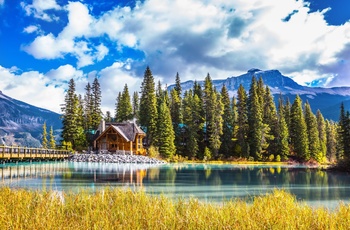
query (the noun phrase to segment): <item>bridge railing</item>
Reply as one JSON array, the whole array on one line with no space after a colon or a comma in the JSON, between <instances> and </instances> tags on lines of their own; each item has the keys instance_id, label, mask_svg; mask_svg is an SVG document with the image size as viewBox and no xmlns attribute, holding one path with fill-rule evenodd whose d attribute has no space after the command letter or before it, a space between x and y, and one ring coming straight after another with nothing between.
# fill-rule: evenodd
<instances>
[{"instance_id":1,"label":"bridge railing","mask_svg":"<svg viewBox=\"0 0 350 230\"><path fill-rule=\"evenodd\" d=\"M48 159L53 158L64 158L69 156L70 155L70 151L66 150L50 149L36 148L25 147L13 146L7 146L1 145L0 148L0 159L27 159L44 158Z\"/></svg>"}]
</instances>

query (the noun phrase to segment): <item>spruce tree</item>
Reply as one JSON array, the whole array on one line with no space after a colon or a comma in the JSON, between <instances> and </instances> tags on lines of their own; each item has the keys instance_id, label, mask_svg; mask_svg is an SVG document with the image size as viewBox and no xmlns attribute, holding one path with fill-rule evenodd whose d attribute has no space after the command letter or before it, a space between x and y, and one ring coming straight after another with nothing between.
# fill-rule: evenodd
<instances>
[{"instance_id":1,"label":"spruce tree","mask_svg":"<svg viewBox=\"0 0 350 230\"><path fill-rule=\"evenodd\" d=\"M200 139L204 125L204 121L201 112L202 112L201 101L197 94L193 94L192 90L184 92L184 97L182 105L183 105L183 114L184 136L184 140L183 138L185 148L182 154L190 158L191 159L200 157L198 158L203 159L203 155L199 155L200 148L199 144L201 139Z\"/></svg>"},{"instance_id":2,"label":"spruce tree","mask_svg":"<svg viewBox=\"0 0 350 230\"><path fill-rule=\"evenodd\" d=\"M248 136L250 151L250 156L254 157L255 160L262 160L262 154L261 156L262 150L262 136L263 128L264 128L262 120L263 116L262 109L262 105L259 97L257 83L255 77L253 77L252 80L249 92L248 107L248 123L249 127Z\"/></svg>"},{"instance_id":3,"label":"spruce tree","mask_svg":"<svg viewBox=\"0 0 350 230\"><path fill-rule=\"evenodd\" d=\"M182 91L179 73L177 73L175 79L175 86L170 92L170 110L172 121L173 127L175 134L175 144L177 148L177 153L181 155L184 149L180 147L183 140L182 129L181 127L183 122L182 111Z\"/></svg>"},{"instance_id":4,"label":"spruce tree","mask_svg":"<svg viewBox=\"0 0 350 230\"><path fill-rule=\"evenodd\" d=\"M133 115L132 112L132 107L131 103L130 96L127 84L125 84L123 91L120 96L118 93L118 97L119 101L117 103L117 112L116 120L117 122L121 122L129 120L131 120Z\"/></svg>"},{"instance_id":5,"label":"spruce tree","mask_svg":"<svg viewBox=\"0 0 350 230\"><path fill-rule=\"evenodd\" d=\"M46 123L45 121L42 127L43 132L42 133L42 148L47 149L48 147L47 132L47 128Z\"/></svg>"},{"instance_id":6,"label":"spruce tree","mask_svg":"<svg viewBox=\"0 0 350 230\"><path fill-rule=\"evenodd\" d=\"M233 134L234 122L232 105L230 100L228 91L226 86L224 84L221 90L221 102L223 105L223 113L222 117L223 121L222 126L222 131L221 142L220 153L224 155L227 158L231 156L232 156L233 148L233 142L232 137L233 139Z\"/></svg>"},{"instance_id":7,"label":"spruce tree","mask_svg":"<svg viewBox=\"0 0 350 230\"><path fill-rule=\"evenodd\" d=\"M77 115L78 107L78 98L76 94L75 93L75 83L73 79L72 78L69 82L68 88L67 92L65 96L65 101L61 108L62 112L62 117L61 115L63 127L61 135L63 140L66 143L70 145L71 144L75 149L75 141L77 136L78 130L78 119Z\"/></svg>"},{"instance_id":8,"label":"spruce tree","mask_svg":"<svg viewBox=\"0 0 350 230\"><path fill-rule=\"evenodd\" d=\"M276 138L277 148L276 152L278 153L283 161L288 159L289 152L289 137L288 126L285 120L285 116L284 111L285 107L283 105L283 100L281 96L280 96L279 100L278 109L278 130Z\"/></svg>"},{"instance_id":9,"label":"spruce tree","mask_svg":"<svg viewBox=\"0 0 350 230\"><path fill-rule=\"evenodd\" d=\"M265 89L264 93L263 108L262 107L263 113L263 118L264 128L262 133L263 135L262 140L263 145L262 146L263 152L267 151L266 153L270 155L270 154L274 154L274 157L276 157L278 153L278 147L277 140L276 139L279 134L278 125L278 120L276 108L273 97L270 90L268 86L266 86Z\"/></svg>"},{"instance_id":10,"label":"spruce tree","mask_svg":"<svg viewBox=\"0 0 350 230\"><path fill-rule=\"evenodd\" d=\"M206 132L204 130L205 124L205 120L204 101L204 94L202 88L199 83L195 80L193 87L193 100L198 102L197 103L198 107L196 107L196 111L198 112L198 117L196 117L196 121L197 127L202 127L197 130L198 135L198 139L197 140L199 148L198 155L197 157L202 160L204 156L204 152L206 145L206 141L205 136Z\"/></svg>"},{"instance_id":11,"label":"spruce tree","mask_svg":"<svg viewBox=\"0 0 350 230\"><path fill-rule=\"evenodd\" d=\"M318 129L316 116L312 113L311 108L308 102L306 102L304 107L305 109L305 121L307 128L307 133L309 146L310 156L312 158L318 162L322 162L324 160L321 152L320 145Z\"/></svg>"},{"instance_id":12,"label":"spruce tree","mask_svg":"<svg viewBox=\"0 0 350 230\"><path fill-rule=\"evenodd\" d=\"M303 112L302 106L302 102L299 96L300 95L297 95L293 103L291 108L290 121L290 137L293 150L298 159L303 161L307 161L310 159L309 144L307 133L307 128L304 117Z\"/></svg>"},{"instance_id":13,"label":"spruce tree","mask_svg":"<svg viewBox=\"0 0 350 230\"><path fill-rule=\"evenodd\" d=\"M103 117L102 115L101 104L101 90L99 82L96 76L92 84L92 124L92 128L96 130L101 121Z\"/></svg>"},{"instance_id":14,"label":"spruce tree","mask_svg":"<svg viewBox=\"0 0 350 230\"><path fill-rule=\"evenodd\" d=\"M56 143L53 130L53 129L52 125L50 128L49 137L49 148L51 149L55 149L56 147Z\"/></svg>"},{"instance_id":15,"label":"spruce tree","mask_svg":"<svg viewBox=\"0 0 350 230\"><path fill-rule=\"evenodd\" d=\"M93 107L93 100L92 89L90 83L88 83L85 88L84 103L84 110L85 124L85 128L87 131L93 129L92 119Z\"/></svg>"},{"instance_id":16,"label":"spruce tree","mask_svg":"<svg viewBox=\"0 0 350 230\"><path fill-rule=\"evenodd\" d=\"M319 135L320 149L322 159L326 159L327 151L327 142L326 125L325 120L320 110L317 110L316 116L317 122L317 127Z\"/></svg>"},{"instance_id":17,"label":"spruce tree","mask_svg":"<svg viewBox=\"0 0 350 230\"><path fill-rule=\"evenodd\" d=\"M155 91L155 87L154 78L151 71L149 67L147 67L144 74L144 78L141 87L140 110L139 114L140 118L140 124L141 128L145 131L147 135L146 137L146 141L149 146L153 144L153 137L156 130L157 108L157 104Z\"/></svg>"},{"instance_id":18,"label":"spruce tree","mask_svg":"<svg viewBox=\"0 0 350 230\"><path fill-rule=\"evenodd\" d=\"M107 122L112 122L113 118L112 120L111 112L110 111L106 111L106 114L104 120Z\"/></svg>"},{"instance_id":19,"label":"spruce tree","mask_svg":"<svg viewBox=\"0 0 350 230\"><path fill-rule=\"evenodd\" d=\"M222 143L220 139L223 133L223 121L222 117L223 113L223 105L221 101L221 97L219 93L214 90L214 92L212 96L213 98L212 100L216 102L214 105L213 115L211 123L212 124L211 129L211 133L209 137L209 146L214 157L217 157Z\"/></svg>"},{"instance_id":20,"label":"spruce tree","mask_svg":"<svg viewBox=\"0 0 350 230\"><path fill-rule=\"evenodd\" d=\"M174 142L175 138L175 136L171 119L170 112L165 99L160 102L158 113L157 131L154 136L157 141L156 140L156 145L162 157L169 158L170 158L175 154L176 150Z\"/></svg>"},{"instance_id":21,"label":"spruce tree","mask_svg":"<svg viewBox=\"0 0 350 230\"><path fill-rule=\"evenodd\" d=\"M121 113L122 115L121 106L122 108L121 101L122 93L120 92L119 91L116 99L115 108L115 120L118 122L122 121L121 120Z\"/></svg>"},{"instance_id":22,"label":"spruce tree","mask_svg":"<svg viewBox=\"0 0 350 230\"><path fill-rule=\"evenodd\" d=\"M238 128L237 132L237 136L238 152L240 152L239 156L248 158L249 156L249 147L247 142L248 128L248 124L247 103L247 94L242 84L241 84L238 89L237 96L237 112L238 116L237 121Z\"/></svg>"},{"instance_id":23,"label":"spruce tree","mask_svg":"<svg viewBox=\"0 0 350 230\"><path fill-rule=\"evenodd\" d=\"M337 157L337 126L334 122L326 120L326 136L327 158L330 162L332 162L336 161Z\"/></svg>"},{"instance_id":24,"label":"spruce tree","mask_svg":"<svg viewBox=\"0 0 350 230\"><path fill-rule=\"evenodd\" d=\"M136 90L133 94L132 101L132 109L133 119L134 117L137 121L139 118L139 95L137 91Z\"/></svg>"}]
</instances>

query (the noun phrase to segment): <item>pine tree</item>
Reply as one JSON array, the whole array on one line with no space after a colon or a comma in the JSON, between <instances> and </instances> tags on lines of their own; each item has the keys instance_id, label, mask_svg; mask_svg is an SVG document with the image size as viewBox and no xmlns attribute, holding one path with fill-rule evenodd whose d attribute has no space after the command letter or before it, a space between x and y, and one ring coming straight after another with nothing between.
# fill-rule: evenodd
<instances>
[{"instance_id":1,"label":"pine tree","mask_svg":"<svg viewBox=\"0 0 350 230\"><path fill-rule=\"evenodd\" d=\"M182 91L179 73L177 73L175 79L175 86L170 92L170 100L169 104L173 127L175 134L175 144L177 148L177 153L181 155L184 149L180 147L183 140L182 129L181 127L183 122L182 111L182 97L181 95Z\"/></svg>"},{"instance_id":2,"label":"pine tree","mask_svg":"<svg viewBox=\"0 0 350 230\"><path fill-rule=\"evenodd\" d=\"M307 101L304 107L305 109L305 121L307 128L307 133L309 146L310 156L312 158L318 162L321 162L325 159L322 159L322 154L320 150L320 145L318 129L316 116L312 113L311 108L308 102Z\"/></svg>"},{"instance_id":3,"label":"pine tree","mask_svg":"<svg viewBox=\"0 0 350 230\"><path fill-rule=\"evenodd\" d=\"M174 155L176 150L174 142L175 138L175 136L172 124L170 113L170 111L166 103L165 99L160 102L160 104L158 112L158 116L157 131L154 136L157 141L156 140L156 145L158 148L159 152L162 156L166 158L170 158Z\"/></svg>"},{"instance_id":4,"label":"pine tree","mask_svg":"<svg viewBox=\"0 0 350 230\"><path fill-rule=\"evenodd\" d=\"M92 125L93 129L97 129L97 128L101 121L103 117L102 115L101 104L101 90L100 85L97 78L95 78L92 84Z\"/></svg>"},{"instance_id":5,"label":"pine tree","mask_svg":"<svg viewBox=\"0 0 350 230\"><path fill-rule=\"evenodd\" d=\"M327 143L326 141L327 153L327 159L331 162L332 162L336 161L337 155L337 125L332 122L327 120L326 123L326 137Z\"/></svg>"},{"instance_id":6,"label":"pine tree","mask_svg":"<svg viewBox=\"0 0 350 230\"><path fill-rule=\"evenodd\" d=\"M127 84L125 84L123 91L121 95L118 94L118 97L119 101L117 101L117 112L116 120L117 122L121 122L129 120L131 120L133 116L132 111L132 107L129 93Z\"/></svg>"},{"instance_id":7,"label":"pine tree","mask_svg":"<svg viewBox=\"0 0 350 230\"><path fill-rule=\"evenodd\" d=\"M47 132L47 128L46 123L45 121L42 127L43 130L42 135L42 148L47 149L48 147Z\"/></svg>"},{"instance_id":8,"label":"pine tree","mask_svg":"<svg viewBox=\"0 0 350 230\"><path fill-rule=\"evenodd\" d=\"M323 116L319 109L318 111L317 109L316 117L317 121L317 127L319 135L320 148L321 158L325 160L326 159L327 151L327 139L326 128L326 124Z\"/></svg>"},{"instance_id":9,"label":"pine tree","mask_svg":"<svg viewBox=\"0 0 350 230\"><path fill-rule=\"evenodd\" d=\"M88 83L85 88L84 103L84 115L85 119L84 123L84 127L86 131L90 131L90 130L94 129L92 120L93 108L93 99L92 91L90 83Z\"/></svg>"},{"instance_id":10,"label":"pine tree","mask_svg":"<svg viewBox=\"0 0 350 230\"><path fill-rule=\"evenodd\" d=\"M140 118L140 124L141 128L145 131L147 135L146 137L146 141L149 146L153 144L153 137L156 130L157 108L157 104L155 92L155 85L153 76L151 71L149 67L147 67L144 74L144 78L141 87L140 110L139 114Z\"/></svg>"},{"instance_id":11,"label":"pine tree","mask_svg":"<svg viewBox=\"0 0 350 230\"><path fill-rule=\"evenodd\" d=\"M50 128L49 137L49 148L51 149L55 149L56 147L56 143L53 130L53 129L52 125Z\"/></svg>"},{"instance_id":12,"label":"pine tree","mask_svg":"<svg viewBox=\"0 0 350 230\"><path fill-rule=\"evenodd\" d=\"M220 153L224 155L226 158L232 156L233 148L233 142L232 137L233 139L233 134L234 122L232 105L230 100L228 91L225 85L224 84L221 90L221 101L223 105L223 113L222 117L223 121L222 126L222 131L221 142Z\"/></svg>"},{"instance_id":13,"label":"pine tree","mask_svg":"<svg viewBox=\"0 0 350 230\"><path fill-rule=\"evenodd\" d=\"M222 117L223 113L223 105L221 101L221 97L219 93L214 90L214 94L212 95L213 99L212 100L216 102L214 105L213 115L211 123L212 124L211 129L211 134L209 137L209 146L214 157L218 157L218 152L220 148L222 143L220 139L223 133L223 121Z\"/></svg>"},{"instance_id":14,"label":"pine tree","mask_svg":"<svg viewBox=\"0 0 350 230\"><path fill-rule=\"evenodd\" d=\"M137 91L136 90L133 94L132 101L132 109L133 119L134 117L137 121L139 118L139 95Z\"/></svg>"},{"instance_id":15,"label":"pine tree","mask_svg":"<svg viewBox=\"0 0 350 230\"><path fill-rule=\"evenodd\" d=\"M237 112L238 116L237 121L238 128L237 132L237 136L238 152L240 152L240 157L244 157L248 158L249 156L249 147L246 139L248 134L248 124L247 103L247 94L243 86L241 84L238 89L237 96Z\"/></svg>"},{"instance_id":16,"label":"pine tree","mask_svg":"<svg viewBox=\"0 0 350 230\"><path fill-rule=\"evenodd\" d=\"M112 122L112 118L111 113L110 111L106 111L106 114L104 120L107 122Z\"/></svg>"},{"instance_id":17,"label":"pine tree","mask_svg":"<svg viewBox=\"0 0 350 230\"><path fill-rule=\"evenodd\" d=\"M263 116L262 111L262 105L258 94L258 90L257 83L255 77L252 78L251 86L249 91L248 108L248 126L249 124L248 136L250 151L250 156L254 157L255 160L261 160L262 158L262 145L261 147L262 140L262 136L263 128L264 128L262 120Z\"/></svg>"},{"instance_id":18,"label":"pine tree","mask_svg":"<svg viewBox=\"0 0 350 230\"><path fill-rule=\"evenodd\" d=\"M278 149L276 137L279 135L278 124L278 120L276 108L273 97L270 90L268 86L266 86L265 91L263 102L263 121L264 125L262 141L263 141L262 148L264 153L266 150L268 155L272 154L276 155L273 157L276 157L279 153L277 149Z\"/></svg>"},{"instance_id":19,"label":"pine tree","mask_svg":"<svg viewBox=\"0 0 350 230\"><path fill-rule=\"evenodd\" d=\"M75 83L73 79L72 78L69 82L68 88L67 92L65 96L65 102L62 106L61 108L62 112L63 113L61 117L62 119L63 129L61 134L62 138L65 143L70 144L75 148L75 142L78 131L77 121L78 99L77 95L75 93Z\"/></svg>"},{"instance_id":20,"label":"pine tree","mask_svg":"<svg viewBox=\"0 0 350 230\"><path fill-rule=\"evenodd\" d=\"M282 160L287 160L287 156L289 155L289 137L288 126L285 120L285 116L284 111L285 107L283 105L283 100L281 95L279 99L278 112L278 129L276 141L277 145L277 149L276 152L279 153Z\"/></svg>"},{"instance_id":21,"label":"pine tree","mask_svg":"<svg viewBox=\"0 0 350 230\"><path fill-rule=\"evenodd\" d=\"M184 140L183 138L185 148L184 149L183 155L188 157L191 159L198 157L201 158L204 156L199 155L200 148L199 144L200 144L201 139L200 139L204 125L204 121L201 113L202 113L201 99L197 96L199 95L193 93L191 90L185 92L183 101L182 106L183 104L183 121L185 133L184 134Z\"/></svg>"},{"instance_id":22,"label":"pine tree","mask_svg":"<svg viewBox=\"0 0 350 230\"><path fill-rule=\"evenodd\" d=\"M121 106L122 108L121 101L122 93L120 92L119 91L116 99L115 108L115 119L118 123L118 120L120 123L121 119L121 113L122 115Z\"/></svg>"},{"instance_id":23,"label":"pine tree","mask_svg":"<svg viewBox=\"0 0 350 230\"><path fill-rule=\"evenodd\" d=\"M74 143L73 147L76 149L81 150L86 148L87 147L87 143L86 136L84 128L84 102L80 94L75 98L76 108L77 106L76 115L76 129L77 127L76 133L74 136Z\"/></svg>"},{"instance_id":24,"label":"pine tree","mask_svg":"<svg viewBox=\"0 0 350 230\"><path fill-rule=\"evenodd\" d=\"M290 134L291 142L294 152L299 159L304 161L308 161L310 158L309 146L307 132L307 128L303 114L302 106L302 102L299 96L300 95L297 95L293 103L291 108L290 125Z\"/></svg>"},{"instance_id":25,"label":"pine tree","mask_svg":"<svg viewBox=\"0 0 350 230\"><path fill-rule=\"evenodd\" d=\"M203 159L204 155L204 151L206 146L206 140L205 138L206 132L204 131L205 127L205 120L204 101L203 97L204 99L203 93L204 95L201 85L196 81L195 80L193 87L193 100L198 102L197 103L198 107L194 106L195 107L197 112L198 112L198 117L195 118L198 129L199 128L197 132L198 133L198 137L197 141L199 149L197 156L199 159Z\"/></svg>"}]
</instances>

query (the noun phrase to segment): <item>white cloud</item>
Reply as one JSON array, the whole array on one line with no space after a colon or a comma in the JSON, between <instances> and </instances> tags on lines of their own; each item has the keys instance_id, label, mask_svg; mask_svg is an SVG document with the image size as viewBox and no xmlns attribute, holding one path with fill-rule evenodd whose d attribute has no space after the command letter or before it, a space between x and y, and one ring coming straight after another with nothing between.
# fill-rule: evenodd
<instances>
[{"instance_id":1,"label":"white cloud","mask_svg":"<svg viewBox=\"0 0 350 230\"><path fill-rule=\"evenodd\" d=\"M6 0L0 0L0 6L4 5L5 1Z\"/></svg>"},{"instance_id":2,"label":"white cloud","mask_svg":"<svg viewBox=\"0 0 350 230\"><path fill-rule=\"evenodd\" d=\"M60 10L61 8L56 2L56 0L33 0L33 4L26 4L25 2L21 2L21 6L25 11L28 16L32 15L36 18L46 21L57 21L59 18L54 15L50 15L44 11L51 10Z\"/></svg>"},{"instance_id":3,"label":"white cloud","mask_svg":"<svg viewBox=\"0 0 350 230\"><path fill-rule=\"evenodd\" d=\"M28 27L24 28L23 32L30 34L36 32L40 31L40 30L39 26L35 25L29 25L31 26L26 26Z\"/></svg>"},{"instance_id":4,"label":"white cloud","mask_svg":"<svg viewBox=\"0 0 350 230\"><path fill-rule=\"evenodd\" d=\"M16 99L39 107L44 108L60 113L60 107L59 105L63 103L64 95L64 88L59 87L55 87L55 85L51 84L49 79L43 74L35 71L24 72L20 74L17 74L10 69L7 69L1 66L0 67L0 88L4 94Z\"/></svg>"},{"instance_id":5,"label":"white cloud","mask_svg":"<svg viewBox=\"0 0 350 230\"><path fill-rule=\"evenodd\" d=\"M324 14L331 9L310 13L309 4L303 1L289 0L282 1L278 0L263 1L259 0L246 1L242 0L233 1L215 0L202 1L198 0L147 0L142 3L138 1L135 8L125 7L117 7L97 16L92 15L87 5L80 2L70 2L64 8L68 13L68 24L56 37L51 34L39 36L30 44L24 48L27 52L40 59L64 58L67 53L76 57L78 68L100 61L114 48L121 53L123 47L128 47L142 51L145 55L145 60L141 60L138 69L131 68L129 72L140 74L145 64L149 64L153 72L163 78L165 83L172 83L176 72L180 72L183 81L190 78L202 79L209 71L214 78L225 78L236 73L241 73L253 67L264 69L279 69L283 74L294 77L302 85L321 77L333 77L333 84L341 75L337 74L336 64L342 57L346 57L344 51L350 39L350 22L337 26L327 25ZM91 42L92 38L106 37L116 45L107 47L102 42L98 45ZM44 10L44 6L36 4L36 8Z\"/></svg>"}]
</instances>

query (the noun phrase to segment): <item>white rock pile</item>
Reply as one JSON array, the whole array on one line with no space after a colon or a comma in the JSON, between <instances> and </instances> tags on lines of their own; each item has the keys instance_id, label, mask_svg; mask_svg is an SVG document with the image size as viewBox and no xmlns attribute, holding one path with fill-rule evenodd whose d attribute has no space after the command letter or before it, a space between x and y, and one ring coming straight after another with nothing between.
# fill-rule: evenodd
<instances>
[{"instance_id":1,"label":"white rock pile","mask_svg":"<svg viewBox=\"0 0 350 230\"><path fill-rule=\"evenodd\" d=\"M167 162L161 160L140 155L131 155L109 154L72 154L74 155L70 156L68 160L72 162L93 162L114 163L126 163L145 164L163 164Z\"/></svg>"}]
</instances>

